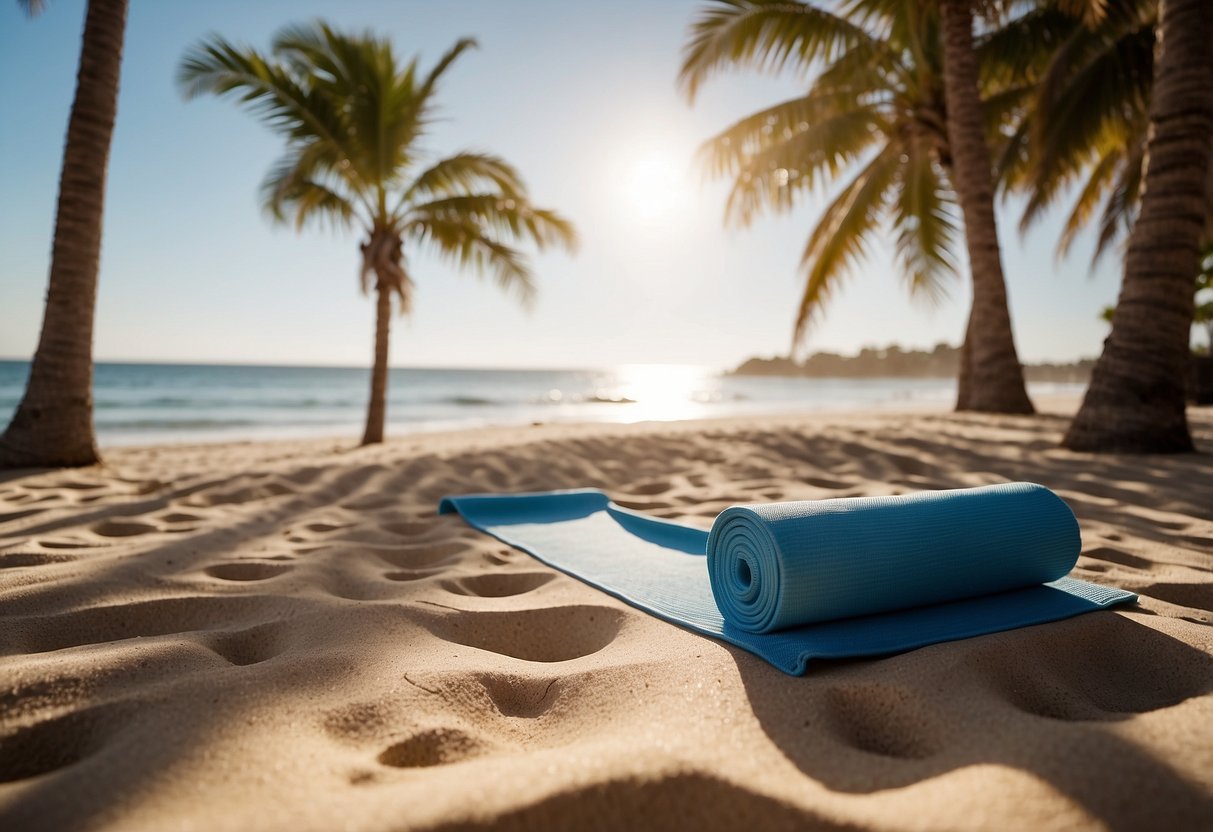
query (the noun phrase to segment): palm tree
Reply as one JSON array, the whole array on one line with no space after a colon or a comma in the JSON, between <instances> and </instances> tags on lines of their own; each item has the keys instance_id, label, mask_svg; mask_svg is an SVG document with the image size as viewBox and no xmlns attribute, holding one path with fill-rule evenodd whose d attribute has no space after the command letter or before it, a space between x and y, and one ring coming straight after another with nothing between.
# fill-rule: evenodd
<instances>
[{"instance_id":1,"label":"palm tree","mask_svg":"<svg viewBox=\"0 0 1213 832\"><path fill-rule=\"evenodd\" d=\"M421 73L416 59L402 66L388 41L370 34L346 35L320 22L286 27L275 36L270 54L236 46L215 35L186 53L179 70L178 82L186 99L206 93L234 96L286 139L286 154L271 169L260 187L264 206L275 222L293 222L297 230L309 223L329 223L340 228L355 228L362 234L360 275L364 293L374 287L377 301L375 346L370 398L362 444L381 442L384 431L390 321L394 296L401 314L410 312L414 282L405 254L405 243L428 247L456 264L490 272L503 288L515 290L526 301L534 292L526 256L510 242L529 239L541 249L557 244L572 248L577 240L571 224L552 211L533 207L519 174L499 156L465 151L436 160L418 147L434 114L436 84L447 68L476 42L459 40L428 73Z\"/></svg>"},{"instance_id":2,"label":"palm tree","mask_svg":"<svg viewBox=\"0 0 1213 832\"><path fill-rule=\"evenodd\" d=\"M0 467L55 466L84 466L99 461L93 426L92 375L92 345L107 167L115 116L128 0L88 0L75 95L69 118L57 207L47 297L41 331L23 398L0 440ZM25 0L22 4L31 15L41 12L44 2Z\"/></svg>"},{"instance_id":3,"label":"palm tree","mask_svg":"<svg viewBox=\"0 0 1213 832\"><path fill-rule=\"evenodd\" d=\"M1213 155L1213 66L1207 50L1213 39L1213 5L1204 0L1164 0L1160 9L1160 48L1150 102L1145 176L1139 212L1128 238L1124 275L1112 327L1081 406L1062 443L1072 450L1127 452L1180 452L1193 450L1185 413L1185 378L1189 361L1189 340L1194 311L1193 278L1200 270L1200 245L1209 217L1206 182Z\"/></svg>"},{"instance_id":4,"label":"palm tree","mask_svg":"<svg viewBox=\"0 0 1213 832\"><path fill-rule=\"evenodd\" d=\"M973 286L973 301L962 354L957 409L1030 414L1034 409L1026 393L1022 369L1014 344L994 213L992 165L986 135L979 85L979 64L973 41L973 0L939 0L942 22L948 136L953 158L952 180L962 211Z\"/></svg>"},{"instance_id":5,"label":"palm tree","mask_svg":"<svg viewBox=\"0 0 1213 832\"><path fill-rule=\"evenodd\" d=\"M1202 351L1204 355L1213 357L1213 301L1206 293L1213 292L1213 246L1206 246L1201 255L1201 270L1195 280L1193 324L1205 329L1206 344ZM1110 324L1114 321L1116 306L1106 306L1101 310L1100 318ZM1194 353L1198 351L1194 347Z\"/></svg>"},{"instance_id":6,"label":"palm tree","mask_svg":"<svg viewBox=\"0 0 1213 832\"><path fill-rule=\"evenodd\" d=\"M805 3L770 0L717 0L693 22L679 79L690 100L710 75L732 64L777 72L792 63L806 74L817 61L824 64L806 94L742 119L706 143L703 152L711 175L734 177L725 220L744 226L765 210L787 210L802 196L849 170L857 170L828 205L802 252L801 265L807 279L794 326L794 342L799 342L846 272L865 255L870 237L884 227L893 229L898 263L912 290L937 299L957 269L958 201L952 185L954 162L946 101L940 19L936 9L929 5L853 0L838 15ZM1031 412L1010 330L1000 269L994 277L974 271L975 302L966 342L958 408ZM995 88L978 118L978 130L1001 123L1028 87ZM989 261L988 236L981 261ZM997 266L997 237L992 257Z\"/></svg>"}]
</instances>

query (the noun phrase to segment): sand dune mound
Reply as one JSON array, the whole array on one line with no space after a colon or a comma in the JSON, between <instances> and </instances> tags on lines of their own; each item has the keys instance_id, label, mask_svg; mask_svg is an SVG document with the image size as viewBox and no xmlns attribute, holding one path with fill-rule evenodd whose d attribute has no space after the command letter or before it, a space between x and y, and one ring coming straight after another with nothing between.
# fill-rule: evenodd
<instances>
[{"instance_id":1,"label":"sand dune mound","mask_svg":"<svg viewBox=\"0 0 1213 832\"><path fill-rule=\"evenodd\" d=\"M634 426L557 426L413 437L368 450L319 441L118 450L98 469L6 475L0 482L0 826L7 829L422 829L463 827L848 829L1213 828L1213 413L1192 414L1202 454L1179 457L1091 457L1055 448L1065 419L918 415L828 416ZM1007 481L1039 481L1067 498L1082 522L1084 545L1076 576L1141 593L1140 606L921 650L877 661L821 662L804 678L787 677L750 655L651 618L435 511L445 493L600 486L626 507L702 526L732 502L886 494Z\"/></svg>"}]
</instances>

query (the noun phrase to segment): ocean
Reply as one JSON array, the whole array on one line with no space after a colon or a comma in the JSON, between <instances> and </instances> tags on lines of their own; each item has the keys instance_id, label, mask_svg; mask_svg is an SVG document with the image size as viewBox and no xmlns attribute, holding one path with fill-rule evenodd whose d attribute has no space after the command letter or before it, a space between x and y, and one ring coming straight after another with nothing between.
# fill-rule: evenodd
<instances>
[{"instance_id":1,"label":"ocean","mask_svg":"<svg viewBox=\"0 0 1213 832\"><path fill-rule=\"evenodd\" d=\"M547 422L629 422L804 411L866 409L924 405L950 406L955 396L954 380L914 378L870 379L834 379L731 376L709 368L679 365L635 365L595 370L519 370L394 368L389 379L388 431L394 433ZM101 446L319 436L360 437L369 388L369 368L169 364L98 363L94 381L95 422ZM28 362L0 361L0 424L7 424L20 399L28 372ZM1081 394L1083 384L1030 384L1033 394Z\"/></svg>"}]
</instances>

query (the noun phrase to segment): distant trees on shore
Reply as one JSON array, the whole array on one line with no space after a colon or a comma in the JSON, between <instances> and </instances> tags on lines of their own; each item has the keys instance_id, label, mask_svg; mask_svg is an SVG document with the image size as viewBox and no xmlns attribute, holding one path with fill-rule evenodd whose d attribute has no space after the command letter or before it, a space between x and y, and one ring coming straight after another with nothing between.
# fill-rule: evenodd
<instances>
[{"instance_id":1,"label":"distant trees on shore","mask_svg":"<svg viewBox=\"0 0 1213 832\"><path fill-rule=\"evenodd\" d=\"M731 374L746 376L773 376L862 379L903 377L932 378L955 378L960 367L962 348L940 343L930 351L904 350L897 344L882 348L866 347L853 356L829 352L817 352L800 361L788 357L752 358L739 365ZM1061 364L1047 363L1024 366L1027 380L1082 383L1088 379L1095 359L1084 359L1076 362Z\"/></svg>"}]
</instances>

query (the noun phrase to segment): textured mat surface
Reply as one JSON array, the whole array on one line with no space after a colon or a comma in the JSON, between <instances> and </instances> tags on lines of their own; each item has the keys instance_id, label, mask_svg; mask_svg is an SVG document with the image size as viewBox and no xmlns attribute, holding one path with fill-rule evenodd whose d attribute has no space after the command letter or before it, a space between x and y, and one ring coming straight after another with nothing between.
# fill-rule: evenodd
<instances>
[{"instance_id":1,"label":"textured mat surface","mask_svg":"<svg viewBox=\"0 0 1213 832\"><path fill-rule=\"evenodd\" d=\"M1076 561L1080 546L1078 525L1066 504L1049 490L1026 482L895 497L841 499L733 507L720 514L711 533L623 509L598 490L446 497L439 506L442 513L458 512L467 522L565 572L664 619L754 652L786 673L801 675L811 659L885 655L931 644L1057 620L1135 599L1135 594L1065 577Z\"/></svg>"}]
</instances>

